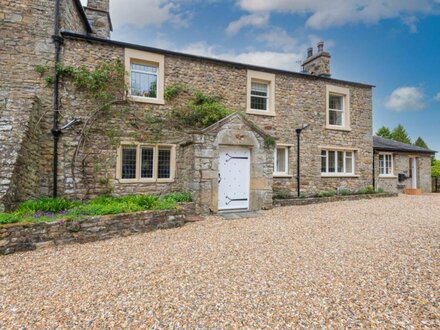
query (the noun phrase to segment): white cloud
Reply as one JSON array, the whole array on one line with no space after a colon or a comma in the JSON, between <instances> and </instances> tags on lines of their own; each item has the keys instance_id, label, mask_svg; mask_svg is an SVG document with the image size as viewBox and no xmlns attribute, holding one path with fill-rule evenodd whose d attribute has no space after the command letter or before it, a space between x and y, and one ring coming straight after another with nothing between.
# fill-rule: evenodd
<instances>
[{"instance_id":1,"label":"white cloud","mask_svg":"<svg viewBox=\"0 0 440 330\"><path fill-rule=\"evenodd\" d=\"M302 60L303 57L301 53L289 52L254 51L249 51L238 53L231 51L222 51L220 46L210 45L204 42L197 42L178 50L185 53L203 56L227 60L240 63L244 63L259 66L298 71L299 70L299 66L298 62Z\"/></svg>"},{"instance_id":2,"label":"white cloud","mask_svg":"<svg viewBox=\"0 0 440 330\"><path fill-rule=\"evenodd\" d=\"M269 15L266 13L258 13L254 14L243 16L239 19L230 23L229 24L226 29L226 33L231 36L236 34L243 28L248 26L259 27L264 27L268 25L269 19Z\"/></svg>"},{"instance_id":3,"label":"white cloud","mask_svg":"<svg viewBox=\"0 0 440 330\"><path fill-rule=\"evenodd\" d=\"M298 41L294 38L289 35L284 29L277 27L267 32L261 34L257 36L257 41L265 42L268 46L272 47L286 51L291 51L298 46Z\"/></svg>"},{"instance_id":4,"label":"white cloud","mask_svg":"<svg viewBox=\"0 0 440 330\"><path fill-rule=\"evenodd\" d=\"M404 15L411 17L418 13L429 13L433 6L429 0L353 0L349 1L343 0L298 0L294 1L288 0L236 0L239 6L243 9L251 13L276 11L281 12L289 12L299 14L305 14L309 15L306 25L312 28L321 29L333 26L342 26L349 23L360 23L373 24L385 19L400 17ZM414 29L415 24L414 20L409 28Z\"/></svg>"},{"instance_id":5,"label":"white cloud","mask_svg":"<svg viewBox=\"0 0 440 330\"><path fill-rule=\"evenodd\" d=\"M385 106L390 109L397 112L413 111L417 111L425 108L424 97L423 93L420 88L414 87L399 87L393 91L386 101Z\"/></svg>"},{"instance_id":6,"label":"white cloud","mask_svg":"<svg viewBox=\"0 0 440 330\"><path fill-rule=\"evenodd\" d=\"M418 31L417 26L418 18L414 16L410 16L402 18L403 23L409 27L411 33L415 33Z\"/></svg>"},{"instance_id":7,"label":"white cloud","mask_svg":"<svg viewBox=\"0 0 440 330\"><path fill-rule=\"evenodd\" d=\"M435 100L440 101L440 92L436 94L434 98ZM439 1L440 1L440 0L437 0Z\"/></svg>"}]
</instances>

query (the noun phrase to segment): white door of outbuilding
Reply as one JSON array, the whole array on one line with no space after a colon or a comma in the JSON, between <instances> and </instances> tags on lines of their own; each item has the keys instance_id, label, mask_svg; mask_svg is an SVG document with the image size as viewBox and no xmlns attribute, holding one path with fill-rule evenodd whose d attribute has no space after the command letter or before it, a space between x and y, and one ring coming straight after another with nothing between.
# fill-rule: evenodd
<instances>
[{"instance_id":1,"label":"white door of outbuilding","mask_svg":"<svg viewBox=\"0 0 440 330\"><path fill-rule=\"evenodd\" d=\"M231 146L225 146L220 148L219 163L218 186L218 210L244 209L249 209L250 187L250 149L245 147Z\"/></svg>"}]
</instances>

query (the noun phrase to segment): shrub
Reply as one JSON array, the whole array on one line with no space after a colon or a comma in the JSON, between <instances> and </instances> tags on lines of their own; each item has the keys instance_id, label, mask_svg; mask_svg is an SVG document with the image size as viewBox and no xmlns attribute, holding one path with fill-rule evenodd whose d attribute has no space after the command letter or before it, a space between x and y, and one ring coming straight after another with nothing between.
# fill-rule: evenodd
<instances>
[{"instance_id":1,"label":"shrub","mask_svg":"<svg viewBox=\"0 0 440 330\"><path fill-rule=\"evenodd\" d=\"M377 192L380 193L385 193L385 190L382 188L378 188Z\"/></svg>"},{"instance_id":2,"label":"shrub","mask_svg":"<svg viewBox=\"0 0 440 330\"><path fill-rule=\"evenodd\" d=\"M42 198L35 200L29 200L20 204L17 210L17 213L22 215L27 214L32 214L38 212L38 211L50 213L58 213L72 208L81 204L81 202L77 201L70 201L66 199L62 198Z\"/></svg>"},{"instance_id":3,"label":"shrub","mask_svg":"<svg viewBox=\"0 0 440 330\"><path fill-rule=\"evenodd\" d=\"M290 196L290 192L288 191L278 191L277 193L276 191L275 197L279 199L288 199Z\"/></svg>"},{"instance_id":4,"label":"shrub","mask_svg":"<svg viewBox=\"0 0 440 330\"><path fill-rule=\"evenodd\" d=\"M373 194L375 193L374 188L374 187L370 185L371 186L368 186L364 188L361 188L355 193L360 194Z\"/></svg>"},{"instance_id":5,"label":"shrub","mask_svg":"<svg viewBox=\"0 0 440 330\"><path fill-rule=\"evenodd\" d=\"M164 195L162 198L162 200L167 201L172 201L177 203L181 203L192 202L192 197L190 193L171 193Z\"/></svg>"},{"instance_id":6,"label":"shrub","mask_svg":"<svg viewBox=\"0 0 440 330\"><path fill-rule=\"evenodd\" d=\"M15 223L20 221L22 217L15 213L0 213L0 224L4 224Z\"/></svg>"},{"instance_id":7,"label":"shrub","mask_svg":"<svg viewBox=\"0 0 440 330\"><path fill-rule=\"evenodd\" d=\"M317 197L331 197L336 195L338 193L335 191L322 191L317 194Z\"/></svg>"},{"instance_id":8,"label":"shrub","mask_svg":"<svg viewBox=\"0 0 440 330\"><path fill-rule=\"evenodd\" d=\"M340 189L339 192L340 195L345 196L351 195L351 191L347 189Z\"/></svg>"}]
</instances>

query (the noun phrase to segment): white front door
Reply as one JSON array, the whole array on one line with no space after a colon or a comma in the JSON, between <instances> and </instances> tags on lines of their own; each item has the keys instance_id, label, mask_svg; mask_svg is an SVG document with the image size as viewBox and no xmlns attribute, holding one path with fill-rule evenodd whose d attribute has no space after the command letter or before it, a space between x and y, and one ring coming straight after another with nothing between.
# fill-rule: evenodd
<instances>
[{"instance_id":1,"label":"white front door","mask_svg":"<svg viewBox=\"0 0 440 330\"><path fill-rule=\"evenodd\" d=\"M417 159L415 158L411 158L411 168L412 172L411 179L411 188L416 189L417 187Z\"/></svg>"},{"instance_id":2,"label":"white front door","mask_svg":"<svg viewBox=\"0 0 440 330\"><path fill-rule=\"evenodd\" d=\"M250 149L245 147L229 146L220 147L218 183L218 210L239 209L249 209L250 176Z\"/></svg>"}]
</instances>

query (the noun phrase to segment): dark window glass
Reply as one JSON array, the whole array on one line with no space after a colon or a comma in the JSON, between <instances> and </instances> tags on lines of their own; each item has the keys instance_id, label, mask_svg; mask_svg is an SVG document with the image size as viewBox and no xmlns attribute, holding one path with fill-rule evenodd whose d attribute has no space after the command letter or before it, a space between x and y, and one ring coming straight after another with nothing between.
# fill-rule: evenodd
<instances>
[{"instance_id":1,"label":"dark window glass","mask_svg":"<svg viewBox=\"0 0 440 330\"><path fill-rule=\"evenodd\" d=\"M136 177L136 148L132 147L124 147L122 150L122 179L135 179Z\"/></svg>"},{"instance_id":2,"label":"dark window glass","mask_svg":"<svg viewBox=\"0 0 440 330\"><path fill-rule=\"evenodd\" d=\"M142 148L141 161L141 178L152 178L153 176L153 148Z\"/></svg>"},{"instance_id":3,"label":"dark window glass","mask_svg":"<svg viewBox=\"0 0 440 330\"><path fill-rule=\"evenodd\" d=\"M158 178L170 178L171 176L171 149L169 148L159 148L158 155Z\"/></svg>"}]
</instances>

